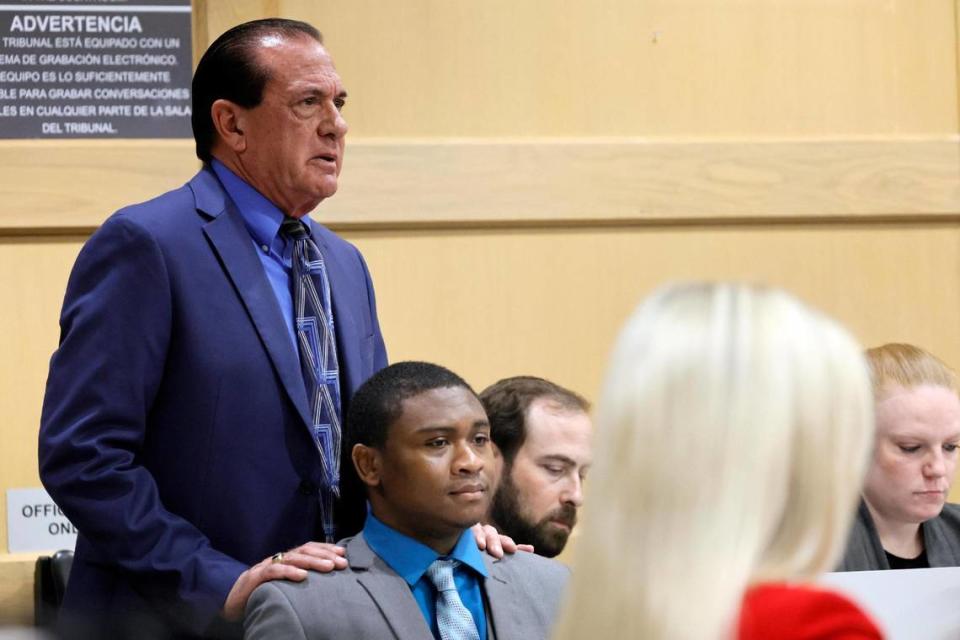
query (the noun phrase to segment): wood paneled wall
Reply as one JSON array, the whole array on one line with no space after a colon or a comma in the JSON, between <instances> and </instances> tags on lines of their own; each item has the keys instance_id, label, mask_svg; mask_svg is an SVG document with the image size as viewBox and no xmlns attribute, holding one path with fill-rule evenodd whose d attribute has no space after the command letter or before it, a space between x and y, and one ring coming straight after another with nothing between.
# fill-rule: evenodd
<instances>
[{"instance_id":1,"label":"wood paneled wall","mask_svg":"<svg viewBox=\"0 0 960 640\"><path fill-rule=\"evenodd\" d=\"M315 213L361 247L373 273L390 359L428 358L451 366L479 387L516 372L542 374L594 397L616 329L640 298L661 283L678 279L744 279L784 286L844 322L867 345L894 340L917 342L960 367L960 167L956 0L572 0L562 3L459 0L194 1L195 46L200 50L227 27L246 19L276 14L307 19L321 28L350 94L346 115L351 127L341 192ZM0 511L9 487L37 486L36 433L48 359L57 342L57 317L69 269L83 240L113 209L175 187L197 170L190 141L0 141L0 316ZM0 624L30 621L30 559L0 555ZM0 520L0 553L6 549L6 522Z\"/></svg>"}]
</instances>

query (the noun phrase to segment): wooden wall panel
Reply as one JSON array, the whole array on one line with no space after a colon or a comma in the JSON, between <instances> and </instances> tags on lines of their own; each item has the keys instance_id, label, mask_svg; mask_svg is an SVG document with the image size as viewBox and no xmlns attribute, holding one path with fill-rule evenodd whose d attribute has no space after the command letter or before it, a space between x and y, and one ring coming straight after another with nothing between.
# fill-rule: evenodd
<instances>
[{"instance_id":1,"label":"wooden wall panel","mask_svg":"<svg viewBox=\"0 0 960 640\"><path fill-rule=\"evenodd\" d=\"M956 218L960 213L960 147L955 136L924 139L868 139L817 141L686 142L673 139L656 142L628 139L485 140L404 139L350 140L339 192L316 211L317 218L342 228L526 224L547 227L556 224L701 222L919 216ZM145 200L184 183L198 167L190 141L105 141L93 155L87 141L0 142L0 233L87 233L118 207Z\"/></svg>"},{"instance_id":2,"label":"wooden wall panel","mask_svg":"<svg viewBox=\"0 0 960 640\"><path fill-rule=\"evenodd\" d=\"M199 61L199 56L221 33L242 22L258 18L273 17L294 17L289 15L281 8L279 0L232 0L228 2L212 0L193 0L194 19L195 31L196 60Z\"/></svg>"},{"instance_id":3,"label":"wooden wall panel","mask_svg":"<svg viewBox=\"0 0 960 640\"><path fill-rule=\"evenodd\" d=\"M33 604L33 574L35 558L35 554L0 554L0 637L27 638L31 636L14 632L6 633L5 626L29 626L33 624L34 617Z\"/></svg>"},{"instance_id":4,"label":"wooden wall panel","mask_svg":"<svg viewBox=\"0 0 960 640\"><path fill-rule=\"evenodd\" d=\"M380 313L391 359L432 359L447 364L481 387L503 376L526 372L554 377L594 398L615 333L637 302L654 288L668 281L737 279L782 286L845 323L866 346L893 340L914 342L930 349L960 367L960 265L960 225L813 225L631 228L623 227L552 230L508 230L376 232L350 232L366 256L377 288Z\"/></svg>"},{"instance_id":5,"label":"wooden wall panel","mask_svg":"<svg viewBox=\"0 0 960 640\"><path fill-rule=\"evenodd\" d=\"M355 134L366 136L813 136L952 133L957 129L954 0L654 0L486 1L412 0L390 3L373 0L285 0L279 3L282 13L313 21L323 32L351 95L346 113Z\"/></svg>"},{"instance_id":6,"label":"wooden wall panel","mask_svg":"<svg viewBox=\"0 0 960 640\"><path fill-rule=\"evenodd\" d=\"M457 140L371 141L349 144L340 193L317 212L321 219L343 225L397 225L525 222L545 226L559 223L630 222L721 222L748 219L771 221L889 216L957 216L960 212L960 149L955 136L932 139L709 142L556 139L548 141Z\"/></svg>"},{"instance_id":7,"label":"wooden wall panel","mask_svg":"<svg viewBox=\"0 0 960 640\"><path fill-rule=\"evenodd\" d=\"M0 417L0 513L4 514L0 524L0 559L7 550L6 489L40 486L37 468L37 437L41 407L50 356L57 345L59 333L58 320L68 275L83 238L7 238L0 238L0 298L7 302L0 316L0 352L4 355L0 368ZM0 625L4 619L0 609Z\"/></svg>"},{"instance_id":8,"label":"wooden wall panel","mask_svg":"<svg viewBox=\"0 0 960 640\"><path fill-rule=\"evenodd\" d=\"M88 233L100 224L109 214L123 206L144 201L181 185L197 171L200 165L194 154L192 140L97 140L0 140L0 199L5 204L0 210L0 235L19 234L40 231L66 233Z\"/></svg>"},{"instance_id":9,"label":"wooden wall panel","mask_svg":"<svg viewBox=\"0 0 960 640\"><path fill-rule=\"evenodd\" d=\"M352 95L346 113L353 130L343 190L333 211L336 222L573 218L690 217L707 221L720 210L734 216L864 214L957 212L957 56L955 0L870 0L658 0L641 3L624 0L541 2L415 0L391 4L370 0L246 0L230 3L194 2L195 44L202 48L225 29L245 19L275 14L307 19L321 27ZM181 182L197 168L190 141L0 141L0 231L88 231L119 205L148 198ZM563 207L550 207L549 197L556 191Z\"/></svg>"}]
</instances>

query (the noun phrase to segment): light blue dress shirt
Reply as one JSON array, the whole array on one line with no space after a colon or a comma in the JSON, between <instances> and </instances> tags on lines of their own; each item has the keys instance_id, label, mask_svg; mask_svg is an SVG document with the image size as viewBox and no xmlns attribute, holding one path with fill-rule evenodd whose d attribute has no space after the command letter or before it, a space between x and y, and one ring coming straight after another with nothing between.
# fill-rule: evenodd
<instances>
[{"instance_id":1,"label":"light blue dress shirt","mask_svg":"<svg viewBox=\"0 0 960 640\"><path fill-rule=\"evenodd\" d=\"M397 531L380 521L368 510L363 533L366 542L379 557L407 582L435 638L440 639L435 610L436 591L429 579L424 575L428 567L437 559L442 557L455 559L461 563L454 571L454 582L461 600L471 614L477 627L480 640L485 640L487 636L486 619L480 581L488 576L482 555L470 530L464 530L450 554L442 556L429 547Z\"/></svg>"}]
</instances>

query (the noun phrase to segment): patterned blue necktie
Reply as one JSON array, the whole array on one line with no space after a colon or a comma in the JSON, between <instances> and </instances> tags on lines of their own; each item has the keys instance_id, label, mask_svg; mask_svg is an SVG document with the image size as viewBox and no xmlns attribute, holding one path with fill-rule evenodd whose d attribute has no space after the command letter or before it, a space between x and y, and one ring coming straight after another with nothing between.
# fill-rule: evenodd
<instances>
[{"instance_id":1,"label":"patterned blue necktie","mask_svg":"<svg viewBox=\"0 0 960 640\"><path fill-rule=\"evenodd\" d=\"M334 500L339 494L341 431L341 414L339 372L329 283L322 254L301 221L286 217L281 226L281 234L293 241L292 263L294 316L301 364L312 421L312 436L319 452L323 474L323 486L319 489L324 533L327 542L333 542L336 536L333 510Z\"/></svg>"},{"instance_id":2,"label":"patterned blue necktie","mask_svg":"<svg viewBox=\"0 0 960 640\"><path fill-rule=\"evenodd\" d=\"M453 572L459 561L447 559L437 559L428 568L425 574L437 589L436 610L437 625L442 640L479 640L479 633L472 616L461 599L455 585Z\"/></svg>"}]
</instances>

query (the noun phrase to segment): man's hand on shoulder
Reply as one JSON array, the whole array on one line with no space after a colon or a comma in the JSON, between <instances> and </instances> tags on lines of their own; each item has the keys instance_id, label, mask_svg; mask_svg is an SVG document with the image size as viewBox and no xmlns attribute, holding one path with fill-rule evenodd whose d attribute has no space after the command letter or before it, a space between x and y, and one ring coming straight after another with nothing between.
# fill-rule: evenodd
<instances>
[{"instance_id":1,"label":"man's hand on shoulder","mask_svg":"<svg viewBox=\"0 0 960 640\"><path fill-rule=\"evenodd\" d=\"M235 621L242 618L249 598L254 589L262 583L273 580L289 580L299 582L307 578L307 569L323 573L345 569L347 565L344 548L336 545L314 542L309 542L303 545L267 558L243 572L234 584L226 599L223 609L223 617L230 621Z\"/></svg>"},{"instance_id":2,"label":"man's hand on shoulder","mask_svg":"<svg viewBox=\"0 0 960 640\"><path fill-rule=\"evenodd\" d=\"M496 558L502 558L505 553L512 554L519 550L533 553L534 547L528 544L517 544L511 537L499 534L494 526L477 523L471 529L480 550L485 551Z\"/></svg>"}]
</instances>

